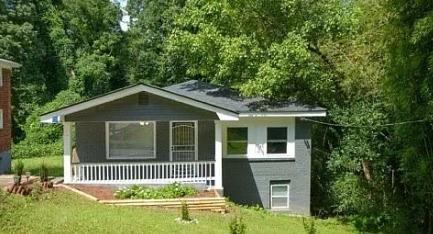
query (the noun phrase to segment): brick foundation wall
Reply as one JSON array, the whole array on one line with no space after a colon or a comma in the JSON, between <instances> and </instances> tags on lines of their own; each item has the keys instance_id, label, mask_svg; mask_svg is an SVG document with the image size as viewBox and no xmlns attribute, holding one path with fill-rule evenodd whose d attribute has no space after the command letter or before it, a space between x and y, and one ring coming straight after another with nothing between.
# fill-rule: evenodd
<instances>
[{"instance_id":1,"label":"brick foundation wall","mask_svg":"<svg viewBox=\"0 0 433 234\"><path fill-rule=\"evenodd\" d=\"M0 71L3 75L3 86L0 86L0 107L3 111L3 127L0 131L0 152L7 151L5 150L10 150L11 146L11 71L7 69L3 68L2 70L0 67Z\"/></svg>"}]
</instances>

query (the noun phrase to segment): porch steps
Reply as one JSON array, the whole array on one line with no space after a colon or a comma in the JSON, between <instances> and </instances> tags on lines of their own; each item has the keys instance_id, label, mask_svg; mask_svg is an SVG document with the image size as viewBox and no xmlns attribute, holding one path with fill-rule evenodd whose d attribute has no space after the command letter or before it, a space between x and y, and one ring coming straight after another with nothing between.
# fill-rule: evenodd
<instances>
[{"instance_id":1,"label":"porch steps","mask_svg":"<svg viewBox=\"0 0 433 234\"><path fill-rule=\"evenodd\" d=\"M227 205L224 197L213 197L211 198L190 198L168 199L163 199L141 200L101 200L98 202L105 204L115 205L122 206L135 206L150 207L173 208L177 208L177 209L181 208L183 202L186 202L190 210L207 210L219 212L225 212Z\"/></svg>"}]
</instances>

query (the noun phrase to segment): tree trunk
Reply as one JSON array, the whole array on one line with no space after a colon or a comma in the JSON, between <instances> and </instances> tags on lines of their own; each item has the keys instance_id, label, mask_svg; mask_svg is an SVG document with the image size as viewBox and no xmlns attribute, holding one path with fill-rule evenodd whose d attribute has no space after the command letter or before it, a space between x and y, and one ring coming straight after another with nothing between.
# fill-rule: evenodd
<instances>
[{"instance_id":1,"label":"tree trunk","mask_svg":"<svg viewBox=\"0 0 433 234\"><path fill-rule=\"evenodd\" d=\"M363 172L366 179L370 182L372 180L371 176L370 169L369 161L365 159L363 159L361 163L362 163Z\"/></svg>"}]
</instances>

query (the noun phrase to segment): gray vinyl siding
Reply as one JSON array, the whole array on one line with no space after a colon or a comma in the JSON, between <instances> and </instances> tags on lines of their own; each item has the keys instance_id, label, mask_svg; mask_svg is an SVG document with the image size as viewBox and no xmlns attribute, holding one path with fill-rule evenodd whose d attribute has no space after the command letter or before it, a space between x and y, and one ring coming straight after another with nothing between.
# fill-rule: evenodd
<instances>
[{"instance_id":1,"label":"gray vinyl siding","mask_svg":"<svg viewBox=\"0 0 433 234\"><path fill-rule=\"evenodd\" d=\"M198 126L198 144L199 160L207 161L213 161L215 158L215 125L214 121L199 121Z\"/></svg>"},{"instance_id":2,"label":"gray vinyl siding","mask_svg":"<svg viewBox=\"0 0 433 234\"><path fill-rule=\"evenodd\" d=\"M107 159L106 156L105 122L77 122L75 126L77 155L81 163L115 162L120 160ZM198 158L200 161L209 160L214 160L214 121L198 121ZM133 160L129 159L121 160L120 161L134 162L139 161L155 161L162 162L170 160L169 149L170 145L169 130L169 121L156 121L156 159L145 159Z\"/></svg>"},{"instance_id":3,"label":"gray vinyl siding","mask_svg":"<svg viewBox=\"0 0 433 234\"><path fill-rule=\"evenodd\" d=\"M107 103L103 104L65 116L65 121L76 122L90 122L113 121L154 120L166 121L173 120L217 120L218 118L215 113L201 109L185 104L161 97L143 92L141 93L132 95Z\"/></svg>"},{"instance_id":4,"label":"gray vinyl siding","mask_svg":"<svg viewBox=\"0 0 433 234\"><path fill-rule=\"evenodd\" d=\"M257 204L267 209L270 209L270 186L271 182L289 182L290 186L290 200L289 198L290 207L289 212L300 214L309 214L310 210L310 169L311 165L310 149L311 145L310 134L310 127L308 123L296 119L295 130L295 159L223 159L223 179L224 195L237 203L254 205Z\"/></svg>"}]
</instances>

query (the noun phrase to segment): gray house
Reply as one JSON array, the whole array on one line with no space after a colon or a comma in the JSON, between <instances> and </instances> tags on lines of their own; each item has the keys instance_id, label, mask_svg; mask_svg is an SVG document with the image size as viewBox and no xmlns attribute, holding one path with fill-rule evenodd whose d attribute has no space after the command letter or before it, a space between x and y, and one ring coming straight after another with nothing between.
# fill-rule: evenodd
<instances>
[{"instance_id":1,"label":"gray house","mask_svg":"<svg viewBox=\"0 0 433 234\"><path fill-rule=\"evenodd\" d=\"M162 88L140 84L120 89L92 99L56 110L42 115L40 121L48 123L62 123L64 131L64 183L99 184L162 184L176 181L188 183L198 183L222 192L233 201L244 204L258 204L268 209L288 211L301 214L309 214L310 202L310 157L311 147L310 126L308 122L302 121L302 117L326 117L326 110L322 108L302 105L295 103L271 103L261 98L243 98L233 90L196 81L190 81Z\"/></svg>"}]
</instances>

